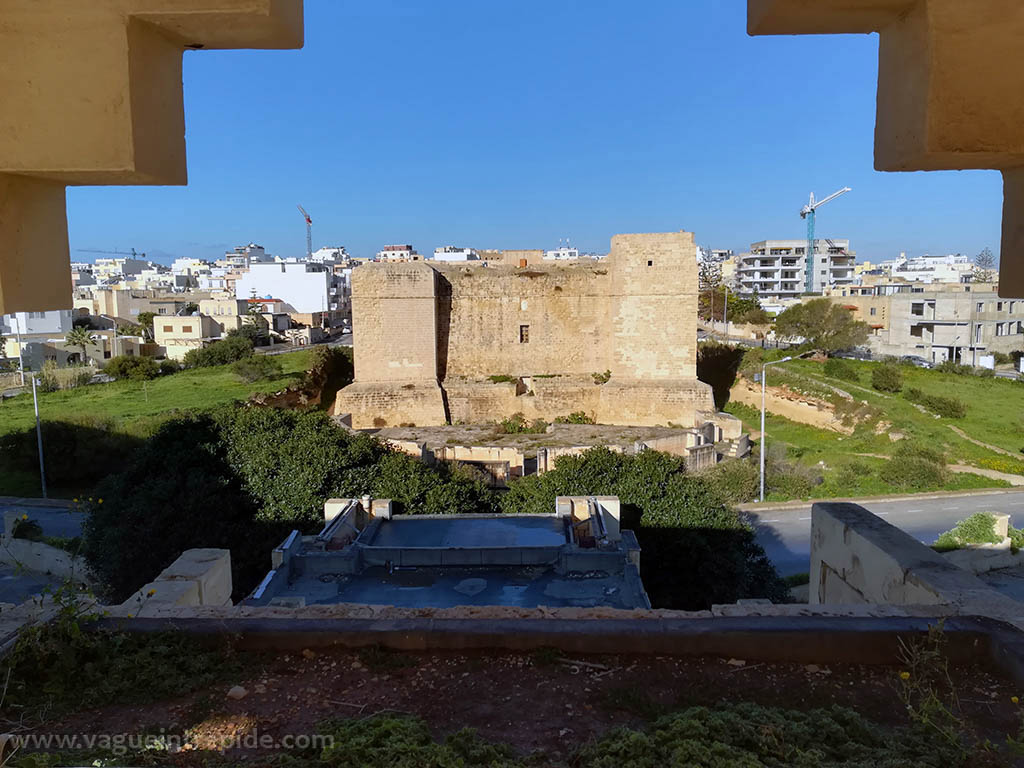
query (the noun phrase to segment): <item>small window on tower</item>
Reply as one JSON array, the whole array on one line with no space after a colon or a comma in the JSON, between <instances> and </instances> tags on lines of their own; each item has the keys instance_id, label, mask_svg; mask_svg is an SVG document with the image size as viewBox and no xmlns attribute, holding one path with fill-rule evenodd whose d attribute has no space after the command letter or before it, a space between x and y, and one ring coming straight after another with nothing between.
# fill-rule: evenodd
<instances>
[{"instance_id":1,"label":"small window on tower","mask_svg":"<svg viewBox=\"0 0 1024 768\"><path fill-rule=\"evenodd\" d=\"M652 260L648 260L647 262L647 266L650 267L654 266L653 265L653 261Z\"/></svg>"},{"instance_id":2,"label":"small window on tower","mask_svg":"<svg viewBox=\"0 0 1024 768\"><path fill-rule=\"evenodd\" d=\"M519 330L520 343L529 343L529 325L520 325Z\"/></svg>"}]
</instances>

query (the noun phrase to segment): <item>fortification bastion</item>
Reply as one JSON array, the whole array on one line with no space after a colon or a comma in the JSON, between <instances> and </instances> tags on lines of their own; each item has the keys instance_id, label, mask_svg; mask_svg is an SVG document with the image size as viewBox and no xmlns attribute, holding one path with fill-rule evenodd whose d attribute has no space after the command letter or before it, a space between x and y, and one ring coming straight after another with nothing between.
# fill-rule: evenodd
<instances>
[{"instance_id":1,"label":"fortification bastion","mask_svg":"<svg viewBox=\"0 0 1024 768\"><path fill-rule=\"evenodd\" d=\"M696 426L715 409L710 387L696 379L697 284L696 245L690 232L615 235L608 259L565 264L528 263L524 266L489 262L473 266L423 263L369 264L352 272L355 381L338 393L333 413L350 415L352 428L489 422L521 412L526 418L551 420L581 410L602 424Z\"/></svg>"}]
</instances>

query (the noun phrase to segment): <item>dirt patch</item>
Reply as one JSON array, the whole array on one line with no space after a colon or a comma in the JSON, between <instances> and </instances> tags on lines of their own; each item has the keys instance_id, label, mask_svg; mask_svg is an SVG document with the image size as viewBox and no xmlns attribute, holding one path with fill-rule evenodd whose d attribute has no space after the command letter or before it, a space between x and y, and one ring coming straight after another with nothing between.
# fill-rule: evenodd
<instances>
[{"instance_id":1,"label":"dirt patch","mask_svg":"<svg viewBox=\"0 0 1024 768\"><path fill-rule=\"evenodd\" d=\"M39 728L49 733L83 734L136 732L180 734L189 731L193 749L215 748L219 739L254 732L275 738L318 733L318 725L327 719L360 718L389 710L421 716L438 737L470 725L490 740L508 742L523 754L540 751L553 761L566 758L580 745L619 725L639 726L660 714L689 706L741 701L797 709L844 705L877 722L894 726L906 724L906 715L896 694L900 669L886 667L752 663L714 658L612 656L562 657L554 651L529 654L475 653L406 654L378 650L330 651L277 654L244 654L252 675L234 682L248 691L241 700L227 697L231 685L216 686L177 700L138 707L114 707L79 713ZM1016 708L1009 703L1015 689L984 669L955 669L954 678L970 725L999 743L1016 728ZM273 750L238 749L228 753L255 766ZM176 756L179 765L202 765L202 756L185 751Z\"/></svg>"}]
</instances>

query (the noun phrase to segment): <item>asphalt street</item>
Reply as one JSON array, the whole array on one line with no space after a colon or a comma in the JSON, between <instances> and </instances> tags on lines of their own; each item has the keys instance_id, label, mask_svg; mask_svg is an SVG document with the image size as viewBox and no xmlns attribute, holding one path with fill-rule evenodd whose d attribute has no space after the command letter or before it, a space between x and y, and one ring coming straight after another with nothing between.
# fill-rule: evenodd
<instances>
[{"instance_id":1,"label":"asphalt street","mask_svg":"<svg viewBox=\"0 0 1024 768\"><path fill-rule=\"evenodd\" d=\"M1024 526L1024 489L955 496L930 497L926 494L889 501L868 501L860 502L865 508L926 544L932 544L939 534L950 529L959 521L977 512L988 512L1011 515L1011 524ZM757 539L782 575L809 572L811 509L808 505L796 508L760 510L756 512L746 512L756 532Z\"/></svg>"}]
</instances>

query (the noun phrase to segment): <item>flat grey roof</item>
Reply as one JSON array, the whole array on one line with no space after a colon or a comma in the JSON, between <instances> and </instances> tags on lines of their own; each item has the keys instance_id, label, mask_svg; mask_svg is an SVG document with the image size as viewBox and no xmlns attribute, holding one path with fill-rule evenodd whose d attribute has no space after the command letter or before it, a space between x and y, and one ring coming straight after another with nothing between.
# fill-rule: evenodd
<instances>
[{"instance_id":1,"label":"flat grey roof","mask_svg":"<svg viewBox=\"0 0 1024 768\"><path fill-rule=\"evenodd\" d=\"M370 539L361 541L365 546L399 548L430 547L459 548L524 547L556 547L567 543L566 523L564 518L548 516L525 517L519 516L471 517L454 515L446 518L409 517L383 520Z\"/></svg>"}]
</instances>

